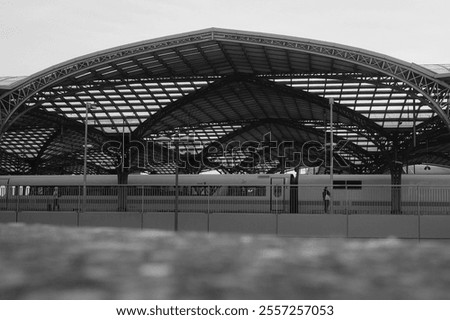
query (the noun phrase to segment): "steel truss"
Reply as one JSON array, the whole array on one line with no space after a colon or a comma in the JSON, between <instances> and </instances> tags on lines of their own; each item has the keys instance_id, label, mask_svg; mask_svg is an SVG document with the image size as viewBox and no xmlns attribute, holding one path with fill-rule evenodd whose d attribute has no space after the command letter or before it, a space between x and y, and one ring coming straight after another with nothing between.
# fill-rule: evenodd
<instances>
[{"instance_id":1,"label":"steel truss","mask_svg":"<svg viewBox=\"0 0 450 320\"><path fill-rule=\"evenodd\" d=\"M158 103L160 110L148 115L131 134L133 138L142 139L153 134L158 123L165 119L177 117L177 113L186 106L226 86L240 82L274 92L279 96L308 101L320 107L326 116L327 98L333 95L327 92L327 83L323 84L324 94L318 94L290 84L295 78L311 80L315 78L333 79L347 82L372 84L377 88L390 88L389 99L396 93L405 93L405 99L412 99L418 111L423 106L429 107L435 115L405 131L385 129L375 121L362 115L354 108L337 101L335 111L342 119L348 119L353 125L345 128L344 123L337 123L336 127L361 137L378 148L386 162L382 165L376 156L370 155L357 144L350 141L349 153L362 161L361 166L368 170L371 165L381 171L399 153L408 153L416 147L416 142L428 140L446 133L450 128L449 108L450 85L425 68L361 49L305 39L265 34L251 33L213 28L119 47L72 60L45 70L14 84L0 96L0 142L6 133L14 131L18 121L28 114L35 112L49 121L58 121L79 134L83 129L80 123L82 117L68 119L62 114L48 112L43 108L51 103L57 111L56 101L64 100L68 96L76 97L81 106L87 100L79 98L78 94L84 94L94 100L93 89L107 96L107 90L113 90L125 101L125 95L117 88L124 86L133 91L133 84L174 82L177 92L183 96L167 104ZM201 127L202 123L196 121L194 116L188 115L192 122L179 118L174 121L177 125L163 129L169 131L191 126ZM303 53L309 57L310 71L298 70L294 64L293 55ZM184 56L184 50L195 52L208 66L208 72L202 71L188 56ZM101 130L90 128L89 137L98 144L111 137ZM43 154L57 138L59 134L57 129L38 153L34 163L41 161ZM330 59L322 62L330 63L329 69L321 72L314 67L313 59ZM163 57L168 51L184 66L178 70ZM165 73L158 72L148 66L142 57L147 55L152 58ZM285 71L274 61L284 55L289 68ZM248 122L241 122L240 134L253 127ZM225 133L221 140L236 135L221 125ZM192 88L183 90L178 83L187 82ZM255 116L255 121L272 121L273 119ZM209 46L218 51L215 55L208 55ZM297 124L298 129L308 132L308 127ZM233 55L232 50L244 53L238 58ZM160 88L170 100L170 95L160 83ZM153 92L146 86L146 93L154 97ZM336 134L336 141L346 137ZM2 159L12 159L3 152ZM135 118L140 118L139 113L133 110ZM71 104L74 114L80 112ZM110 124L116 119L108 115ZM119 111L122 119L126 118L123 111ZM272 57L274 49L280 56ZM356 88L356 98L362 89ZM315 136L321 136L318 130L314 131ZM250 68L249 72L241 72L241 67L246 70ZM220 57L220 63L216 62L214 57ZM259 98L249 91L255 100ZM245 68L237 62L242 60ZM107 109L101 109L107 115ZM394 143L399 138L402 142ZM256 54L261 55L254 60ZM140 103L145 104L142 98Z\"/></svg>"}]
</instances>

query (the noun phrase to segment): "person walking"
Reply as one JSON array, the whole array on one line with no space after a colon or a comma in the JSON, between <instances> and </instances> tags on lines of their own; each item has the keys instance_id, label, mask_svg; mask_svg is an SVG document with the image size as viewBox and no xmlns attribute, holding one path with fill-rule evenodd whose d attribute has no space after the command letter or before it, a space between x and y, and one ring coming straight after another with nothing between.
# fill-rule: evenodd
<instances>
[{"instance_id":1,"label":"person walking","mask_svg":"<svg viewBox=\"0 0 450 320\"><path fill-rule=\"evenodd\" d=\"M327 213L328 213L329 206L330 204L331 196L330 191L326 188L328 187L324 187L322 194L324 205L324 212Z\"/></svg>"}]
</instances>

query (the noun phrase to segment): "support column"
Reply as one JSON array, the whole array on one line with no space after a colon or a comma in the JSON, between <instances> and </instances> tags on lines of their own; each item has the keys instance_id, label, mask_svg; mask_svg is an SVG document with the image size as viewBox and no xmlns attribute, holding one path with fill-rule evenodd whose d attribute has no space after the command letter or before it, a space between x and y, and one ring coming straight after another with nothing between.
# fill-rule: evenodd
<instances>
[{"instance_id":1,"label":"support column","mask_svg":"<svg viewBox=\"0 0 450 320\"><path fill-rule=\"evenodd\" d=\"M127 193L129 169L120 167L118 169L117 167L118 187L118 203L117 201L118 207L118 211L122 212L127 211L127 197L128 191Z\"/></svg>"},{"instance_id":2,"label":"support column","mask_svg":"<svg viewBox=\"0 0 450 320\"><path fill-rule=\"evenodd\" d=\"M402 163L398 161L394 161L391 165L391 214L400 214L402 213L401 206L401 179L403 167Z\"/></svg>"},{"instance_id":3,"label":"support column","mask_svg":"<svg viewBox=\"0 0 450 320\"><path fill-rule=\"evenodd\" d=\"M299 212L299 208L298 197L299 189L298 191L299 185L298 186L299 177L300 165L295 168L295 176L292 177L290 183L290 213L297 213Z\"/></svg>"},{"instance_id":4,"label":"support column","mask_svg":"<svg viewBox=\"0 0 450 320\"><path fill-rule=\"evenodd\" d=\"M130 161L129 156L130 158L130 150L128 145L125 140L125 136L122 131L122 141L121 148L122 146L121 158L121 164L117 167L118 185L118 211L123 212L127 211L127 205L128 183L128 177L130 169L129 170Z\"/></svg>"}]
</instances>

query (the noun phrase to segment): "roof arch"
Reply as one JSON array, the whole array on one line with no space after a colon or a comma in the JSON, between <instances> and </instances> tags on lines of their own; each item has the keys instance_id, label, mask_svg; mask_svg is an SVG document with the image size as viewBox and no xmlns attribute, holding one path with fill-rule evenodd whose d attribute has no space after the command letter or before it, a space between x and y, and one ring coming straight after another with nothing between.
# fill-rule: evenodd
<instances>
[{"instance_id":1,"label":"roof arch","mask_svg":"<svg viewBox=\"0 0 450 320\"><path fill-rule=\"evenodd\" d=\"M103 140L120 139L125 132L134 139L149 140L161 134L171 134L196 126L195 136L204 144L212 143L254 121L273 118L295 120L304 125L326 131L328 114L323 101L331 97L336 101L337 129L336 139L344 139L370 153L382 152L384 161L391 161L420 140L435 138L436 133L450 128L448 109L450 86L442 64L439 71L404 62L381 54L361 49L322 41L268 34L212 28L135 43L94 53L56 65L26 78L0 86L0 137L3 151L10 156L31 162L36 157L45 162L58 155L72 154L82 143L79 137L83 129L85 103L92 103L99 107L92 114L89 137L99 148ZM25 144L17 137L30 135L37 127L28 119L31 114L53 116L40 130L52 127L54 133L36 143L37 152L33 155L21 155L13 145ZM103 154L92 155L89 163L95 163L104 170L113 170L113 161ZM71 150L55 147L58 139L71 140ZM383 167L370 156L360 170L369 170L367 163L372 162L374 168ZM397 140L403 137L409 142L399 153ZM242 116L243 109L247 110L247 117ZM316 136L318 140L323 142L324 137ZM407 139L414 132L415 139ZM357 168L359 159L351 167ZM59 126L66 130L54 130Z\"/></svg>"}]
</instances>

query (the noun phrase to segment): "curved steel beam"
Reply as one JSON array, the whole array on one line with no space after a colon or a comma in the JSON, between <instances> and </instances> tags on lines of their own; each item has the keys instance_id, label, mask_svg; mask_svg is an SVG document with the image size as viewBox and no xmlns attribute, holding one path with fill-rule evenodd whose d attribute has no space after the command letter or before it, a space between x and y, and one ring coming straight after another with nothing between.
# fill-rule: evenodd
<instances>
[{"instance_id":1,"label":"curved steel beam","mask_svg":"<svg viewBox=\"0 0 450 320\"><path fill-rule=\"evenodd\" d=\"M367 138L377 144L383 145L381 143L388 139L388 133L380 126L370 119L340 104L335 102L333 109L334 112L356 123L360 128L368 130L373 136L368 135ZM329 110L329 100L303 90L293 88L288 86L276 84L275 82L266 79L256 78L254 81L264 87L270 88L289 96L314 103L327 111Z\"/></svg>"},{"instance_id":2,"label":"curved steel beam","mask_svg":"<svg viewBox=\"0 0 450 320\"><path fill-rule=\"evenodd\" d=\"M212 29L204 30L146 41L107 50L66 62L45 70L17 83L12 90L0 96L0 127L4 125L22 104L36 93L77 75L90 74L92 69L128 58L132 59L138 54L156 52L163 49L174 48L181 45L211 41L258 45L264 47L278 48L289 51L298 51L348 62L391 76L408 84L428 100L432 109L441 117L448 128L450 128L450 119L443 110L441 105L450 92L450 85L434 77L432 73L416 65L408 63L373 52L351 47L330 43L299 38L276 35L210 28Z\"/></svg>"},{"instance_id":3,"label":"curved steel beam","mask_svg":"<svg viewBox=\"0 0 450 320\"><path fill-rule=\"evenodd\" d=\"M133 133L133 136L137 138L142 138L146 133L154 124L158 123L167 116L171 114L175 111L181 109L185 105L191 103L200 98L215 90L220 88L225 85L239 81L243 81L249 77L248 75L236 74L231 74L233 75L224 76L209 84L179 99L168 105L150 117L136 128Z\"/></svg>"},{"instance_id":4,"label":"curved steel beam","mask_svg":"<svg viewBox=\"0 0 450 320\"><path fill-rule=\"evenodd\" d=\"M214 144L218 143L218 144L222 145L233 140L235 138L251 130L267 124L277 124L308 132L317 136L320 137L324 136L324 132L298 123L292 120L280 119L261 119L257 121L250 122L245 126L224 136L217 140ZM352 154L358 158L367 165L367 159L371 158L370 164L376 161L372 153L367 152L366 150L351 142L347 142L345 145L345 149L349 150ZM211 146L211 144L207 144L199 154L200 157L204 158L208 156L207 151ZM335 135L334 138L336 142L342 141L346 141L340 137Z\"/></svg>"},{"instance_id":5,"label":"curved steel beam","mask_svg":"<svg viewBox=\"0 0 450 320\"><path fill-rule=\"evenodd\" d=\"M450 131L450 120L444 111L441 106L443 102L448 96L450 92L450 85L434 77L431 72L417 65L408 63L380 54L357 48L330 43L305 39L290 37L282 37L274 35L245 33L240 31L218 30L214 33L214 39L217 40L273 47L278 48L283 48L287 50L298 51L314 54L356 64L393 77L406 83L429 100L430 106L443 120Z\"/></svg>"},{"instance_id":6,"label":"curved steel beam","mask_svg":"<svg viewBox=\"0 0 450 320\"><path fill-rule=\"evenodd\" d=\"M180 109L187 104L192 103L197 99L204 97L209 93L220 88L225 85L236 82L245 82L253 84L263 88L267 88L282 95L288 96L297 99L308 101L317 105L326 111L329 109L329 103L327 99L321 97L302 90L279 84L267 79L250 75L236 74L224 77L196 91L177 100L166 107L149 118L136 129L133 135L137 138L144 136L147 131L150 130L153 125L157 124L167 116L171 115L175 111ZM380 126L368 118L361 115L357 112L335 102L334 112L342 116L356 124L360 129L366 131L367 133L361 131L357 132L371 141L381 149L379 150L384 150L389 134Z\"/></svg>"}]
</instances>

